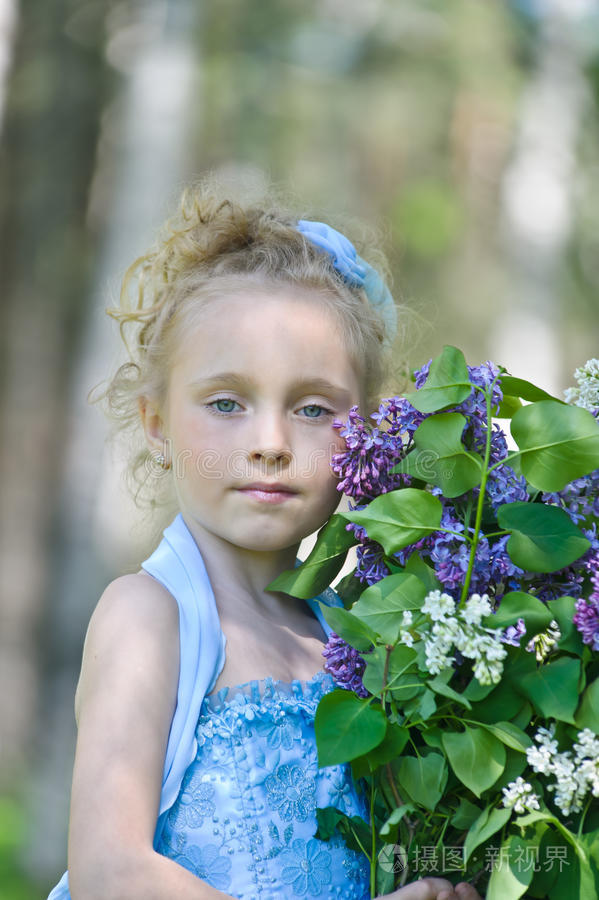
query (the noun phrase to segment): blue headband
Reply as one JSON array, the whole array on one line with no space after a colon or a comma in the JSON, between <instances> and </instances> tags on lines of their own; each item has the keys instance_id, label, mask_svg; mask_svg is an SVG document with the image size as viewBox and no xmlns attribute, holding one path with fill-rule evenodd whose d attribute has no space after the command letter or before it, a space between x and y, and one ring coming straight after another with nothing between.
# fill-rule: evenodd
<instances>
[{"instance_id":1,"label":"blue headband","mask_svg":"<svg viewBox=\"0 0 599 900\"><path fill-rule=\"evenodd\" d=\"M349 285L363 288L371 305L375 308L383 320L387 341L391 343L397 331L397 310L389 289L375 269L358 256L354 246L344 235L324 223L305 220L299 220L297 228L311 243L325 251L330 257L335 268Z\"/></svg>"}]
</instances>

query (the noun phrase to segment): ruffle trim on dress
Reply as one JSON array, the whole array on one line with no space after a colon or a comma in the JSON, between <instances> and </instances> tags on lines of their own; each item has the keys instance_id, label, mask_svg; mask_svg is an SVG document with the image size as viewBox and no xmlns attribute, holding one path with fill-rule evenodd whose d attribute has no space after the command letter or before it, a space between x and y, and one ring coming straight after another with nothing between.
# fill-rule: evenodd
<instances>
[{"instance_id":1,"label":"ruffle trim on dress","mask_svg":"<svg viewBox=\"0 0 599 900\"><path fill-rule=\"evenodd\" d=\"M200 722L204 717L223 712L225 708L237 708L245 713L249 706L263 711L271 700L278 705L296 710L302 709L313 714L320 699L334 687L335 683L333 677L323 670L318 672L308 681L297 679L287 682L270 677L253 680L234 687L225 687L205 697L201 711Z\"/></svg>"}]
</instances>

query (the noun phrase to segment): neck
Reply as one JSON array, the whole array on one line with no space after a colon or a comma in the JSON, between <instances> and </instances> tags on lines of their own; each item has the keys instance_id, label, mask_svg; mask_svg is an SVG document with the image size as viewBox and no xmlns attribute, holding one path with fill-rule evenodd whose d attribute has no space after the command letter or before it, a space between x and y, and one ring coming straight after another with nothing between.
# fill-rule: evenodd
<instances>
[{"instance_id":1,"label":"neck","mask_svg":"<svg viewBox=\"0 0 599 900\"><path fill-rule=\"evenodd\" d=\"M299 545L272 551L260 551L236 546L205 529L183 513L183 519L200 550L219 608L238 608L240 602L255 608L258 613L269 614L279 609L282 605L294 604L298 602L283 593L266 591L266 587L282 572L294 567Z\"/></svg>"}]
</instances>

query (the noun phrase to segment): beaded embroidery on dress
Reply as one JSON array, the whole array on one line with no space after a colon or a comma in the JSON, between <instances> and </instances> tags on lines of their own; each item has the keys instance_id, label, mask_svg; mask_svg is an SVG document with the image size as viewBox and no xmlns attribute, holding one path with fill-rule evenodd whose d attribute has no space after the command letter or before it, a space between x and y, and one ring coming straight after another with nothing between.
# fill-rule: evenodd
<instances>
[{"instance_id":1,"label":"beaded embroidery on dress","mask_svg":"<svg viewBox=\"0 0 599 900\"><path fill-rule=\"evenodd\" d=\"M318 768L313 722L318 700L335 685L331 676L322 671L309 681L278 682L270 678L231 689L226 688L205 698L196 730L198 753L184 776L179 796L167 816L158 850L219 890L242 900L285 898L342 897L351 900L366 900L369 896L369 871L365 857L346 848L341 839L324 842L315 838L317 807L335 806L349 815L367 816L365 804L355 791L348 766Z\"/></svg>"}]
</instances>

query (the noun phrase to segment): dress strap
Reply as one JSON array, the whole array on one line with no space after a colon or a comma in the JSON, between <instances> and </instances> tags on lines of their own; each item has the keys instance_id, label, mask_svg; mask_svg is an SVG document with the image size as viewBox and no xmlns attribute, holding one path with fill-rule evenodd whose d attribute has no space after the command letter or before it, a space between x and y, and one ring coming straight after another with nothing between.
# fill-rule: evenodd
<instances>
[{"instance_id":1,"label":"dress strap","mask_svg":"<svg viewBox=\"0 0 599 900\"><path fill-rule=\"evenodd\" d=\"M195 730L204 697L213 688L225 662L225 637L221 629L213 591L201 554L180 513L164 532L162 541L154 553L142 564L142 568L164 585L177 602L179 614L180 661L177 703L170 730L165 760L158 822L155 838L155 842L162 831L164 816L177 797L184 774L197 752Z\"/></svg>"}]
</instances>

